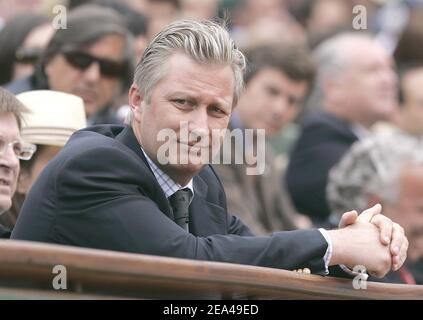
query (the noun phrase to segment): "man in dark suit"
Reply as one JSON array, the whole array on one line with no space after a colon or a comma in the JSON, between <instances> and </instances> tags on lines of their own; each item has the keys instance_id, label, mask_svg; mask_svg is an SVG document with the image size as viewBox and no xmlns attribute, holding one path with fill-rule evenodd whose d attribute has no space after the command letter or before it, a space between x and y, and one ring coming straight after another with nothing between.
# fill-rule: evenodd
<instances>
[{"instance_id":1,"label":"man in dark suit","mask_svg":"<svg viewBox=\"0 0 423 320\"><path fill-rule=\"evenodd\" d=\"M348 33L335 36L325 41L316 49L315 54L318 71L316 88L322 95L321 101L315 101L316 105L321 105L323 110L311 115L304 120L302 132L292 152L286 175L286 184L294 204L298 211L311 217L316 226L328 226L330 211L325 195L329 170L335 165L354 142L367 134L372 125L378 121L387 119L393 115L396 105L396 77L391 56L376 40L366 35Z\"/></svg>"},{"instance_id":2,"label":"man in dark suit","mask_svg":"<svg viewBox=\"0 0 423 320\"><path fill-rule=\"evenodd\" d=\"M328 266L342 263L350 267L359 264L366 265L371 272L381 276L390 270L399 268L405 260L408 243L400 227L380 214L380 205L368 210L357 217L356 211L343 215L342 223L346 227L338 230L306 230L275 233L269 236L255 237L241 221L227 213L225 194L219 180L203 154L214 155L221 145L221 134L227 127L232 110L242 90L245 60L225 29L213 22L179 21L168 26L157 35L146 49L136 71L134 81L129 93L129 101L132 111L129 121L131 125L126 127L108 126L89 128L75 133L68 143L43 171L29 193L11 238L120 251L289 269L308 268L315 273L326 274ZM362 254L363 244L371 254Z\"/></svg>"}]
</instances>

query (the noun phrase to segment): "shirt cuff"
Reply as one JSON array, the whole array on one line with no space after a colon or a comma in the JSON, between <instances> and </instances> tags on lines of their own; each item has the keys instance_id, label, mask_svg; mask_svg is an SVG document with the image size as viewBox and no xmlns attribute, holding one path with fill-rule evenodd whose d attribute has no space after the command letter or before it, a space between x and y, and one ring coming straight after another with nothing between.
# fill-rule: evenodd
<instances>
[{"instance_id":1,"label":"shirt cuff","mask_svg":"<svg viewBox=\"0 0 423 320\"><path fill-rule=\"evenodd\" d=\"M326 230L322 228L317 229L319 230L327 242L328 243L328 247L325 254L323 258L325 263L325 274L328 275L329 273L328 267L332 256L333 248L332 242L327 230ZM339 266L343 271L349 275L354 277L360 275L364 281L368 279L368 275L365 270L365 269L356 271L352 270L345 265L341 264Z\"/></svg>"},{"instance_id":2,"label":"shirt cuff","mask_svg":"<svg viewBox=\"0 0 423 320\"><path fill-rule=\"evenodd\" d=\"M329 269L328 269L331 258L332 257L333 247L331 239L328 233L325 229L321 228L318 229L325 239L328 244L328 246L325 254L323 258L324 259L325 267L325 275L328 275L329 273Z\"/></svg>"}]
</instances>

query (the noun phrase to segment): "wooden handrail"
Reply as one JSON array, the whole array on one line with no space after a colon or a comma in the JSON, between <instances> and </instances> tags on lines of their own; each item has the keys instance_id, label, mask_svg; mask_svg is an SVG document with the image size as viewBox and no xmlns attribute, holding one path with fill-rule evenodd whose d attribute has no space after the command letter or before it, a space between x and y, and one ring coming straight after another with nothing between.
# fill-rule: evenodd
<instances>
[{"instance_id":1,"label":"wooden handrail","mask_svg":"<svg viewBox=\"0 0 423 320\"><path fill-rule=\"evenodd\" d=\"M182 259L100 250L13 240L0 240L0 285L4 293L5 288L35 290L43 290L49 294L67 294L96 297L146 298L195 299L212 298L297 299L423 299L423 286L391 284L368 282L366 290L354 290L352 284L352 280L301 274L277 269L233 264ZM52 272L54 265L66 266L67 290L62 292L53 290L52 281L55 276Z\"/></svg>"}]
</instances>

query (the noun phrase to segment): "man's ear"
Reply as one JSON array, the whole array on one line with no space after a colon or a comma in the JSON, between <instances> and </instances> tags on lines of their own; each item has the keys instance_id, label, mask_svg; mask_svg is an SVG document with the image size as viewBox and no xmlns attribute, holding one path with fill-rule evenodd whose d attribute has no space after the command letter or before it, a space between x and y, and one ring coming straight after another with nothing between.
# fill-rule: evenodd
<instances>
[{"instance_id":1,"label":"man's ear","mask_svg":"<svg viewBox=\"0 0 423 320\"><path fill-rule=\"evenodd\" d=\"M144 100L144 96L143 95L135 84L132 84L129 90L128 97L129 104L135 120L139 122L141 119L140 120L140 115L142 114L144 106L145 106Z\"/></svg>"}]
</instances>

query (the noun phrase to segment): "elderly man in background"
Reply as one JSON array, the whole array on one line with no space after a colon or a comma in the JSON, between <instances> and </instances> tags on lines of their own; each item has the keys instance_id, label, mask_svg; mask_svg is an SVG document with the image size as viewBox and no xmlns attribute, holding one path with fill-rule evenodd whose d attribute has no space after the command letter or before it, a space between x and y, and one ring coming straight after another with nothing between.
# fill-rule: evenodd
<instances>
[{"instance_id":1,"label":"elderly man in background","mask_svg":"<svg viewBox=\"0 0 423 320\"><path fill-rule=\"evenodd\" d=\"M359 211L376 203L382 203L385 215L401 224L404 228L409 240L408 262L399 270L388 274L386 280L391 282L414 283L423 284L423 141L402 133L385 133L371 136L361 141L355 143L345 155L339 164L330 171L327 190L328 200L333 212L333 218L337 222L346 208L352 208Z\"/></svg>"},{"instance_id":2,"label":"elderly man in background","mask_svg":"<svg viewBox=\"0 0 423 320\"><path fill-rule=\"evenodd\" d=\"M16 190L20 167L19 160L29 160L35 150L35 146L22 141L20 132L22 113L26 111L24 105L15 98L11 93L0 87L0 214L2 214L10 208L12 204L12 198ZM11 232L0 223L0 238L8 238Z\"/></svg>"},{"instance_id":3,"label":"elderly man in background","mask_svg":"<svg viewBox=\"0 0 423 320\"><path fill-rule=\"evenodd\" d=\"M318 72L316 84L322 95L320 104L322 110L312 114L304 120L301 134L292 152L286 175L286 181L288 190L298 211L311 217L315 225L320 226L328 225L328 219L330 212L325 192L329 170L336 164L355 141L367 135L369 129L376 121L389 119L393 114L397 106L397 81L392 58L387 51L374 39L367 35L351 33L338 35L325 41L316 48L315 55Z\"/></svg>"},{"instance_id":4,"label":"elderly man in background","mask_svg":"<svg viewBox=\"0 0 423 320\"><path fill-rule=\"evenodd\" d=\"M132 78L134 54L132 44L132 39L123 19L118 13L111 9L93 5L84 5L71 10L67 18L67 28L57 30L48 45L42 57L35 74L31 76L10 84L6 87L15 94L32 90L49 89L77 95L83 99L89 124L114 123L120 123L113 109L115 101L129 86Z\"/></svg>"}]
</instances>

